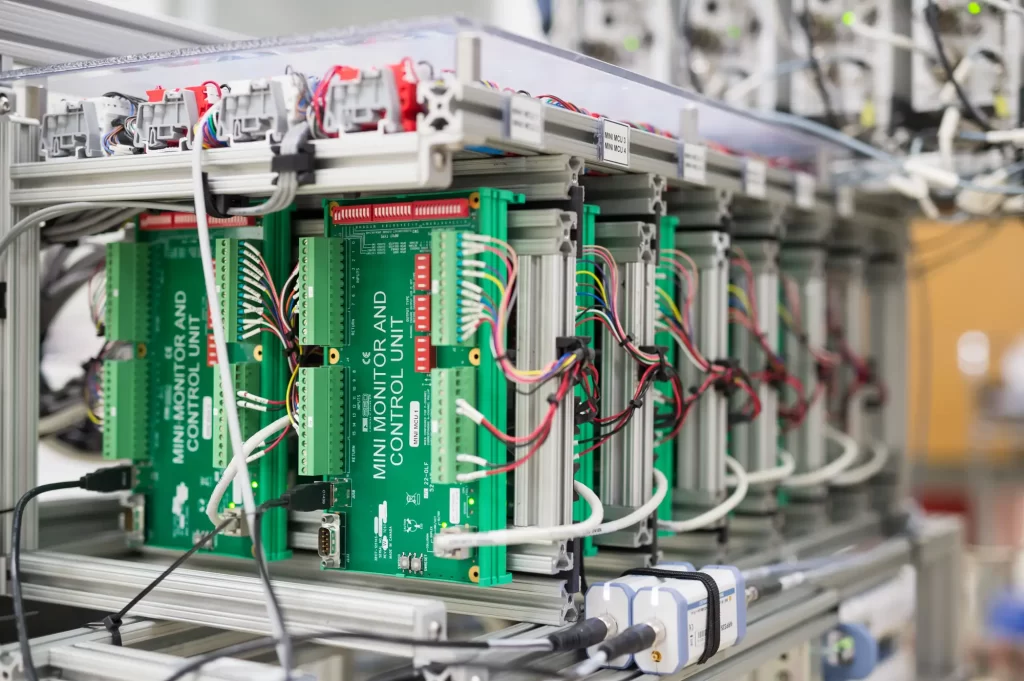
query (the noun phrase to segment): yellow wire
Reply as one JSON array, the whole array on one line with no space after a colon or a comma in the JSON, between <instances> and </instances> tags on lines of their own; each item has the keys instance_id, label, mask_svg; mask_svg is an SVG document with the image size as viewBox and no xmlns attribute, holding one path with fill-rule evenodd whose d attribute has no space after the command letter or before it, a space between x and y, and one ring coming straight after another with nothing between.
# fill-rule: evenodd
<instances>
[{"instance_id":1,"label":"yellow wire","mask_svg":"<svg viewBox=\"0 0 1024 681\"><path fill-rule=\"evenodd\" d=\"M657 287L657 291L668 305L670 308L676 320L682 325L683 321L680 310L667 292L662 287Z\"/></svg>"},{"instance_id":2,"label":"yellow wire","mask_svg":"<svg viewBox=\"0 0 1024 681\"><path fill-rule=\"evenodd\" d=\"M751 306L748 298L744 290L735 284L730 284L728 288L728 292L736 297L740 301L743 306L744 310L748 316L751 314Z\"/></svg>"},{"instance_id":3,"label":"yellow wire","mask_svg":"<svg viewBox=\"0 0 1024 681\"><path fill-rule=\"evenodd\" d=\"M297 364L290 378L286 388L285 398L285 402L287 413L291 422L297 431L298 427L292 411L290 395L300 367Z\"/></svg>"},{"instance_id":4,"label":"yellow wire","mask_svg":"<svg viewBox=\"0 0 1024 681\"><path fill-rule=\"evenodd\" d=\"M474 272L471 276L485 279L493 283L499 290L501 299L505 297L505 286L497 278L490 274L485 272Z\"/></svg>"},{"instance_id":5,"label":"yellow wire","mask_svg":"<svg viewBox=\"0 0 1024 681\"><path fill-rule=\"evenodd\" d=\"M594 273L587 270L576 270L576 276L583 275L591 277L596 283L604 303L607 307L608 301L608 297L602 282Z\"/></svg>"}]
</instances>

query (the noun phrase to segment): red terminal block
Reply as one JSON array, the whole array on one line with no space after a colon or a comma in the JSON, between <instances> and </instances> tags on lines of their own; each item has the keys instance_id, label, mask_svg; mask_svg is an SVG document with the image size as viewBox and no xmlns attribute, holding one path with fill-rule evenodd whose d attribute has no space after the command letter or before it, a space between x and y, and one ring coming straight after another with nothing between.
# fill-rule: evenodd
<instances>
[{"instance_id":1,"label":"red terminal block","mask_svg":"<svg viewBox=\"0 0 1024 681\"><path fill-rule=\"evenodd\" d=\"M429 336L415 336L415 372L420 373L429 373L434 366L435 360L434 350Z\"/></svg>"},{"instance_id":2,"label":"red terminal block","mask_svg":"<svg viewBox=\"0 0 1024 681\"><path fill-rule=\"evenodd\" d=\"M207 338L207 365L209 368L218 364L218 358L214 334L210 333Z\"/></svg>"},{"instance_id":3,"label":"red terminal block","mask_svg":"<svg viewBox=\"0 0 1024 681\"><path fill-rule=\"evenodd\" d=\"M431 291L431 257L430 253L420 253L415 256L414 290L419 291Z\"/></svg>"},{"instance_id":4,"label":"red terminal block","mask_svg":"<svg viewBox=\"0 0 1024 681\"><path fill-rule=\"evenodd\" d=\"M213 85L212 81L209 83L205 83L201 85L183 88L192 91L195 95L198 114L201 118L216 101L209 101L209 95L208 86ZM146 91L149 102L162 102L166 89L158 86L156 89ZM217 91L221 90L218 86Z\"/></svg>"},{"instance_id":5,"label":"red terminal block","mask_svg":"<svg viewBox=\"0 0 1024 681\"><path fill-rule=\"evenodd\" d=\"M430 295L414 295L414 327L416 332L429 332L431 329L431 299Z\"/></svg>"}]
</instances>

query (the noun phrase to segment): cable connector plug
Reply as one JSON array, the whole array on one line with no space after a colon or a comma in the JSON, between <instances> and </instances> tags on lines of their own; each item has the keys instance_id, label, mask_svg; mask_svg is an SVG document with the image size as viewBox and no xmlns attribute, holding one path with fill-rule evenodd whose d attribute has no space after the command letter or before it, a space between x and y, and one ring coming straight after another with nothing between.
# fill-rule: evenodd
<instances>
[{"instance_id":1,"label":"cable connector plug","mask_svg":"<svg viewBox=\"0 0 1024 681\"><path fill-rule=\"evenodd\" d=\"M610 635L615 635L614 621L610 618L600 617L591 617L569 628L551 634L546 638L552 643L552 651L562 651L583 649L601 643Z\"/></svg>"},{"instance_id":2,"label":"cable connector plug","mask_svg":"<svg viewBox=\"0 0 1024 681\"><path fill-rule=\"evenodd\" d=\"M331 509L334 503L334 484L329 482L315 482L296 486L281 496L279 500L290 510L294 511L307 512Z\"/></svg>"},{"instance_id":3,"label":"cable connector plug","mask_svg":"<svg viewBox=\"0 0 1024 681\"><path fill-rule=\"evenodd\" d=\"M97 470L80 477L79 484L82 489L95 492L113 492L133 489L135 479L133 465L121 465Z\"/></svg>"}]
</instances>

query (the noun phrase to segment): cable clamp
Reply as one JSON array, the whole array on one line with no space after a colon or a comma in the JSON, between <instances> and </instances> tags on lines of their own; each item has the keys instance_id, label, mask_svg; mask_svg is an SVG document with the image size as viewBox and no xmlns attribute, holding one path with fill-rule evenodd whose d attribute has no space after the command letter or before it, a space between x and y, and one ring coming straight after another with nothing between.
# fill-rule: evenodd
<instances>
[{"instance_id":1,"label":"cable clamp","mask_svg":"<svg viewBox=\"0 0 1024 681\"><path fill-rule=\"evenodd\" d=\"M281 144L270 145L274 155L271 161L271 170L278 174L273 183L275 184L282 173L290 173L295 174L299 185L312 184L315 180L315 148L308 139L298 143L296 152L288 154L281 154Z\"/></svg>"},{"instance_id":2,"label":"cable clamp","mask_svg":"<svg viewBox=\"0 0 1024 681\"><path fill-rule=\"evenodd\" d=\"M230 213L230 209L249 205L249 201L246 197L233 195L214 195L211 190L209 183L209 178L208 173L203 172L201 176L206 211L209 217L222 219L233 217Z\"/></svg>"}]
</instances>

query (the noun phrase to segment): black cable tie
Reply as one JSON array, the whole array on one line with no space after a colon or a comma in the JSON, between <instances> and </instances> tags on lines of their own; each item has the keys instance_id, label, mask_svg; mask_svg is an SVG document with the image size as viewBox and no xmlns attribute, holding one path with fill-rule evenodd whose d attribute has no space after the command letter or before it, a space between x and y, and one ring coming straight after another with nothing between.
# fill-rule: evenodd
<instances>
[{"instance_id":1,"label":"black cable tie","mask_svg":"<svg viewBox=\"0 0 1024 681\"><path fill-rule=\"evenodd\" d=\"M122 646L123 644L121 635L119 630L122 623L121 617L117 613L106 616L102 621L102 623L105 629L110 633L112 644L116 646Z\"/></svg>"},{"instance_id":2,"label":"black cable tie","mask_svg":"<svg viewBox=\"0 0 1024 681\"><path fill-rule=\"evenodd\" d=\"M271 160L271 170L279 175L283 173L294 173L299 186L313 183L315 179L315 147L307 140L299 144L296 152L291 154L280 154L280 144L272 145L271 149L274 154ZM277 180L275 177L275 185Z\"/></svg>"},{"instance_id":3,"label":"black cable tie","mask_svg":"<svg viewBox=\"0 0 1024 681\"><path fill-rule=\"evenodd\" d=\"M632 344L634 340L631 334L627 333L623 340L619 342L619 347L625 347L626 343Z\"/></svg>"},{"instance_id":4,"label":"black cable tie","mask_svg":"<svg viewBox=\"0 0 1024 681\"><path fill-rule=\"evenodd\" d=\"M643 399L641 398L639 399L631 399L628 404L634 409L639 409L643 407Z\"/></svg>"},{"instance_id":5,"label":"black cable tie","mask_svg":"<svg viewBox=\"0 0 1024 681\"><path fill-rule=\"evenodd\" d=\"M702 654L696 664L704 664L719 651L721 632L721 593L717 583L714 578L706 573L668 570L656 568L633 568L624 572L621 576L635 575L700 582L707 589L707 617L705 633L705 646ZM736 598L746 597L738 592Z\"/></svg>"},{"instance_id":6,"label":"black cable tie","mask_svg":"<svg viewBox=\"0 0 1024 681\"><path fill-rule=\"evenodd\" d=\"M553 392L546 397L547 402L552 405L557 405L561 402Z\"/></svg>"}]
</instances>

